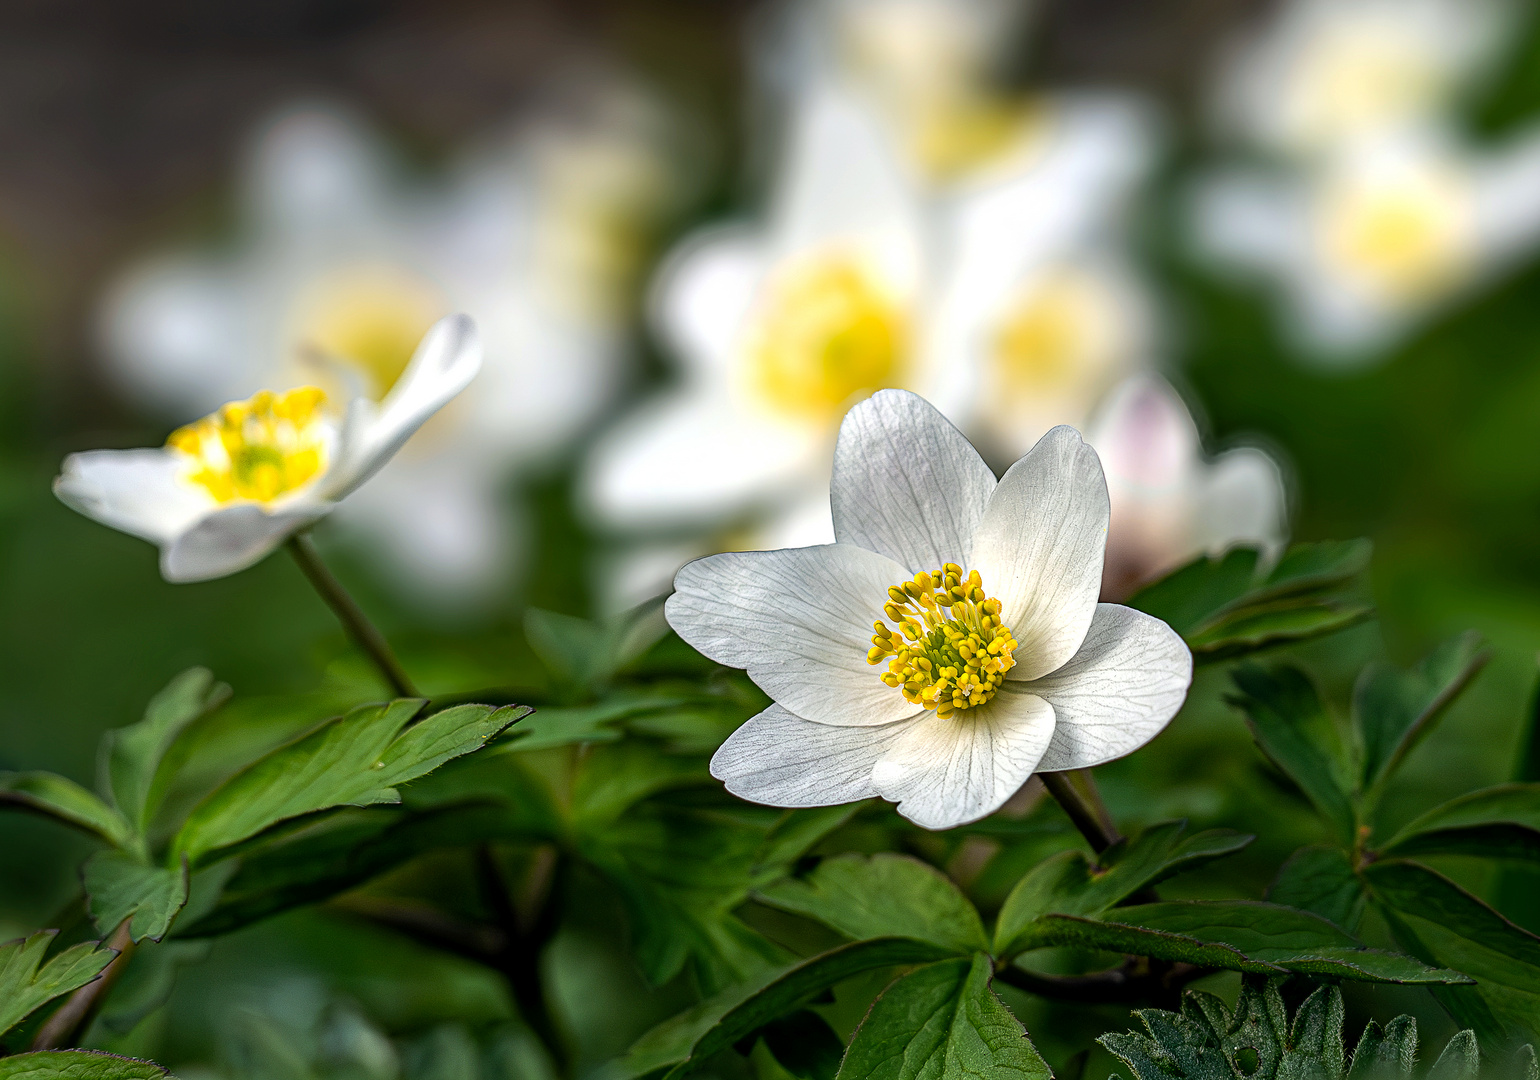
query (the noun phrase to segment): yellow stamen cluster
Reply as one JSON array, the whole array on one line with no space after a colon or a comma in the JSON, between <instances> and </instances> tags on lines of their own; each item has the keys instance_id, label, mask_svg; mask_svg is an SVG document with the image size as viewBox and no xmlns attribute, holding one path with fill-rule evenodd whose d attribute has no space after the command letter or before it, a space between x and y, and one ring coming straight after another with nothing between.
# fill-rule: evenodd
<instances>
[{"instance_id":1,"label":"yellow stamen cluster","mask_svg":"<svg viewBox=\"0 0 1540 1080\"><path fill-rule=\"evenodd\" d=\"M884 621L875 621L868 664L889 663L881 681L901 691L908 702L934 710L941 719L989 701L1003 683L1005 675L1015 664L1012 654L1017 646L1010 628L1001 621L1001 601L986 596L977 570L964 575L960 566L950 562L937 571L921 571L911 580L889 588L884 612L897 628L892 630Z\"/></svg>"},{"instance_id":2,"label":"yellow stamen cluster","mask_svg":"<svg viewBox=\"0 0 1540 1080\"><path fill-rule=\"evenodd\" d=\"M327 454L322 408L326 397L322 390L308 385L279 394L264 390L245 401L228 403L211 415L171 433L166 445L190 457L186 480L200 486L222 504L238 500L267 503L306 484L325 470Z\"/></svg>"}]
</instances>

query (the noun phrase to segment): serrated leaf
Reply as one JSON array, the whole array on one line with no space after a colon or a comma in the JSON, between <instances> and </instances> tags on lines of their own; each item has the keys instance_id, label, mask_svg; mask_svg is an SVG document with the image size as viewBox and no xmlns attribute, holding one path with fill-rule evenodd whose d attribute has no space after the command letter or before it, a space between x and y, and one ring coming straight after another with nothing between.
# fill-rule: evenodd
<instances>
[{"instance_id":1,"label":"serrated leaf","mask_svg":"<svg viewBox=\"0 0 1540 1080\"><path fill-rule=\"evenodd\" d=\"M100 947L94 942L77 944L43 963L43 958L58 931L46 930L0 945L0 1035L7 1031L48 1001L73 991L95 979L117 954L115 950Z\"/></svg>"},{"instance_id":2,"label":"serrated leaf","mask_svg":"<svg viewBox=\"0 0 1540 1080\"><path fill-rule=\"evenodd\" d=\"M853 1036L838 1075L839 1080L968 1080L1050 1080L1051 1072L1026 1035L1026 1031L990 988L992 970L989 958L983 954L926 965L900 977L880 995Z\"/></svg>"},{"instance_id":3,"label":"serrated leaf","mask_svg":"<svg viewBox=\"0 0 1540 1080\"><path fill-rule=\"evenodd\" d=\"M35 771L31 772L0 772L0 807L8 805L47 815L65 823L85 830L116 846L128 843L130 828L121 816L94 793L70 780L49 772Z\"/></svg>"},{"instance_id":4,"label":"serrated leaf","mask_svg":"<svg viewBox=\"0 0 1540 1080\"><path fill-rule=\"evenodd\" d=\"M1186 824L1185 820L1153 825L1134 838L1121 840L1103 852L1094 868L1079 851L1064 852L1045 860L1022 878L1007 897L998 918L994 938L995 955L1006 959L1033 946L1033 922L1048 912L1094 917L1130 896L1169 877L1241 850L1255 838L1228 830L1209 830L1181 840Z\"/></svg>"},{"instance_id":5,"label":"serrated leaf","mask_svg":"<svg viewBox=\"0 0 1540 1080\"><path fill-rule=\"evenodd\" d=\"M150 701L141 722L109 732L105 737L102 748L105 777L104 790L110 791L115 805L136 834L143 835L160 799L152 797L158 771L165 753L180 733L195 721L213 711L230 698L230 687L215 682L211 671L195 667L180 674Z\"/></svg>"},{"instance_id":6,"label":"serrated leaf","mask_svg":"<svg viewBox=\"0 0 1540 1080\"><path fill-rule=\"evenodd\" d=\"M1407 857L1417 855L1452 854L1540 862L1540 783L1500 785L1463 795L1429 811L1408 824L1385 845L1381 852L1384 856Z\"/></svg>"},{"instance_id":7,"label":"serrated leaf","mask_svg":"<svg viewBox=\"0 0 1540 1080\"><path fill-rule=\"evenodd\" d=\"M686 1055L676 1062L658 1062L672 1065L667 1080L679 1080L697 1069L712 1057L729 1048L776 1019L799 1010L841 981L867 972L909 964L921 964L947 958L947 951L931 944L908 939L879 939L852 943L819 955L790 969L726 1011L697 1037Z\"/></svg>"},{"instance_id":8,"label":"serrated leaf","mask_svg":"<svg viewBox=\"0 0 1540 1080\"><path fill-rule=\"evenodd\" d=\"M960 954L988 949L988 940L976 909L951 880L931 866L909 856L882 852L871 856L849 853L822 860L806 878L788 878L761 888L757 894L765 903L818 920L850 938L905 937L928 942Z\"/></svg>"},{"instance_id":9,"label":"serrated leaf","mask_svg":"<svg viewBox=\"0 0 1540 1080\"><path fill-rule=\"evenodd\" d=\"M84 865L83 875L90 914L100 934L109 935L125 920L130 920L130 936L136 943L147 936L159 942L188 898L188 873L185 863L175 868L148 865L129 852L105 849L94 854Z\"/></svg>"},{"instance_id":10,"label":"serrated leaf","mask_svg":"<svg viewBox=\"0 0 1540 1080\"><path fill-rule=\"evenodd\" d=\"M128 1058L100 1051L80 1050L64 1050L26 1053L0 1059L0 1080L163 1080L171 1075L169 1071L153 1062Z\"/></svg>"},{"instance_id":11,"label":"serrated leaf","mask_svg":"<svg viewBox=\"0 0 1540 1080\"><path fill-rule=\"evenodd\" d=\"M1374 898L1402 946L1427 961L1457 968L1476 979L1475 986L1441 988L1435 995L1456 1020L1499 1045L1514 1040L1534 1042L1540 1030L1540 938L1523 930L1440 874L1420 864L1404 860L1380 860L1362 871Z\"/></svg>"},{"instance_id":12,"label":"serrated leaf","mask_svg":"<svg viewBox=\"0 0 1540 1080\"><path fill-rule=\"evenodd\" d=\"M463 705L441 711L408 728L406 724L423 708L421 699L402 699L388 704L360 706L294 742L278 748L231 778L194 808L172 845L172 853L184 853L195 867L215 853L256 835L277 822L337 806L398 802L396 786L426 774L452 758L472 752L530 711L524 706Z\"/></svg>"},{"instance_id":13,"label":"serrated leaf","mask_svg":"<svg viewBox=\"0 0 1540 1080\"><path fill-rule=\"evenodd\" d=\"M1128 601L1128 605L1157 617L1185 636L1201 627L1206 620L1250 591L1256 579L1260 552L1254 548L1236 547L1217 557L1204 555L1142 589Z\"/></svg>"},{"instance_id":14,"label":"serrated leaf","mask_svg":"<svg viewBox=\"0 0 1540 1080\"><path fill-rule=\"evenodd\" d=\"M1268 901L1317 914L1349 933L1355 932L1366 901L1366 894L1346 852L1334 846L1316 845L1297 849L1280 868L1267 894Z\"/></svg>"},{"instance_id":15,"label":"serrated leaf","mask_svg":"<svg viewBox=\"0 0 1540 1080\"><path fill-rule=\"evenodd\" d=\"M1468 632L1439 646L1411 671L1403 671L1383 663L1372 664L1364 670L1356 684L1353 702L1353 722L1363 749L1360 783L1366 792L1376 789L1394 770L1417 743L1434 727L1446 709L1491 657L1479 634Z\"/></svg>"},{"instance_id":16,"label":"serrated leaf","mask_svg":"<svg viewBox=\"0 0 1540 1080\"><path fill-rule=\"evenodd\" d=\"M1257 901L1174 901L1114 909L1100 920L1064 915L1041 916L1034 940L1035 946L1070 945L1259 974L1277 974L1285 971L1370 982L1421 983L1470 982L1458 972L1432 968L1410 956L1365 947L1320 916Z\"/></svg>"},{"instance_id":17,"label":"serrated leaf","mask_svg":"<svg viewBox=\"0 0 1540 1080\"><path fill-rule=\"evenodd\" d=\"M1296 643L1338 632L1363 622L1374 614L1372 604L1351 601L1327 601L1307 596L1253 604L1225 614L1205 629L1186 638L1197 664L1228 660L1283 643Z\"/></svg>"},{"instance_id":18,"label":"serrated leaf","mask_svg":"<svg viewBox=\"0 0 1540 1080\"><path fill-rule=\"evenodd\" d=\"M1348 1080L1392 1080L1397 1077L1410 1077L1415 1065L1418 1041L1416 1019L1408 1015L1403 1015L1388 1022L1383 1029L1372 1020L1368 1023L1354 1050Z\"/></svg>"},{"instance_id":19,"label":"serrated leaf","mask_svg":"<svg viewBox=\"0 0 1540 1080\"><path fill-rule=\"evenodd\" d=\"M1356 815L1348 794L1347 769L1340 737L1315 688L1301 671L1289 666L1267 668L1249 664L1238 667L1231 675L1241 695L1229 700L1243 710L1258 746L1269 759L1303 791L1321 814L1331 823L1344 843L1352 843L1356 830Z\"/></svg>"}]
</instances>

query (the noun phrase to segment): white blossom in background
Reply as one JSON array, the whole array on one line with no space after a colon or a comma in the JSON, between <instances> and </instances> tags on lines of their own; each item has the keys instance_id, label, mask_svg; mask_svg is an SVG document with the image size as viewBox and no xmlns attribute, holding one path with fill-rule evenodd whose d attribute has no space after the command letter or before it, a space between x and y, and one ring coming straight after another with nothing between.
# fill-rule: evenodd
<instances>
[{"instance_id":1,"label":"white blossom in background","mask_svg":"<svg viewBox=\"0 0 1540 1080\"><path fill-rule=\"evenodd\" d=\"M1315 169L1297 173L1233 171L1212 176L1196 189L1191 209L1197 248L1220 265L1247 271L1278 284L1287 299L1287 329L1325 361L1349 363L1367 360L1428 317L1533 251L1540 238L1540 129L1527 130L1494 149L1471 150L1437 127L1397 131L1349 146Z\"/></svg>"},{"instance_id":2,"label":"white blossom in background","mask_svg":"<svg viewBox=\"0 0 1540 1080\"><path fill-rule=\"evenodd\" d=\"M206 418L174 431L164 447L127 450L99 450L69 455L53 486L59 498L78 512L159 546L162 575L171 582L195 582L226 576L255 564L290 536L320 520L381 470L418 430L471 383L482 363L475 325L462 314L435 323L382 400L360 394L341 404L317 386L301 386L277 393L266 389L243 401L228 402Z\"/></svg>"},{"instance_id":3,"label":"white blossom in background","mask_svg":"<svg viewBox=\"0 0 1540 1080\"><path fill-rule=\"evenodd\" d=\"M1306 155L1322 152L1443 114L1472 79L1487 68L1510 23L1513 5L1502 0L1296 0L1283 4L1264 27L1232 53L1217 85L1215 112L1228 133L1277 152Z\"/></svg>"},{"instance_id":4,"label":"white blossom in background","mask_svg":"<svg viewBox=\"0 0 1540 1080\"><path fill-rule=\"evenodd\" d=\"M239 237L228 247L167 253L130 267L109 290L102 309L101 340L109 371L130 396L163 412L205 409L263 386L314 382L334 393L355 386L376 400L391 390L426 327L450 310L472 311L481 325L487 361L476 394L460 401L352 499L339 517L362 542L387 556L396 582L425 602L475 604L511 569L518 534L503 492L516 468L554 453L593 419L617 389L626 352L623 304L647 231L672 194L659 113L647 102L619 89L565 119L535 119L467 154L442 183L408 179L376 135L357 119L330 106L293 108L266 124L251 148L243 180Z\"/></svg>"},{"instance_id":5,"label":"white blossom in background","mask_svg":"<svg viewBox=\"0 0 1540 1080\"><path fill-rule=\"evenodd\" d=\"M1111 513L1101 598L1111 600L1126 598L1143 585L1203 554L1218 554L1237 545L1258 546L1266 559L1277 558L1286 538L1286 497L1282 473L1277 463L1262 450L1250 447L1231 448L1209 461L1204 455L1198 429L1179 394L1161 377L1149 374L1129 378L1106 399L1086 431L1086 439L1099 455L1108 485Z\"/></svg>"},{"instance_id":6,"label":"white blossom in background","mask_svg":"<svg viewBox=\"0 0 1540 1080\"><path fill-rule=\"evenodd\" d=\"M786 550L717 554L681 569L665 614L683 639L716 661L743 669L776 703L741 726L712 757L711 772L742 798L786 808L831 805L880 796L917 824L937 830L976 820L1001 807L1034 772L1088 767L1128 754L1158 734L1181 706L1191 679L1192 657L1179 635L1157 619L1125 607L1098 603L1110 504L1095 453L1067 426L1054 429L998 481L967 440L924 400L903 391L883 391L852 409L841 430L832 475L835 544Z\"/></svg>"}]
</instances>

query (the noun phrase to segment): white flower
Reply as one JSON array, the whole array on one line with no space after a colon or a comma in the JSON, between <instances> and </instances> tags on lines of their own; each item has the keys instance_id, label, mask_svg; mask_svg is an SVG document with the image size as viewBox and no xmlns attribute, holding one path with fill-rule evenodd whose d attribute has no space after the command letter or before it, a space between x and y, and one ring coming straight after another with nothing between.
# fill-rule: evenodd
<instances>
[{"instance_id":1,"label":"white flower","mask_svg":"<svg viewBox=\"0 0 1540 1080\"><path fill-rule=\"evenodd\" d=\"M818 90L802 111L776 188L768 225L718 228L694 237L668 260L655 286L653 312L660 336L682 366L682 385L636 410L596 445L585 482L585 501L601 523L624 530L719 526L828 482L827 459L839 418L852 400L883 387L910 385L921 378L925 248L921 207L868 115L845 95Z\"/></svg>"},{"instance_id":2,"label":"white flower","mask_svg":"<svg viewBox=\"0 0 1540 1080\"><path fill-rule=\"evenodd\" d=\"M1191 680L1191 654L1165 623L1131 609L1097 602L1110 508L1097 456L1069 427L1055 428L998 481L980 456L936 410L912 394L888 390L853 408L840 431L831 488L836 544L798 549L713 555L684 567L666 607L667 619L686 641L716 661L742 668L776 703L738 729L713 756L711 771L740 797L777 806L820 806L882 796L922 827L945 828L985 816L1002 805L1034 772L1089 767L1129 753L1156 735L1179 709Z\"/></svg>"},{"instance_id":3,"label":"white flower","mask_svg":"<svg viewBox=\"0 0 1540 1080\"><path fill-rule=\"evenodd\" d=\"M1214 177L1198 189L1193 205L1196 242L1213 258L1278 280L1288 295L1292 316L1290 330L1306 345L1337 361L1361 360L1393 342L1428 316L1530 251L1540 237L1540 128L1525 132L1493 151L1472 152L1435 129L1399 131L1349 147L1314 169L1294 176L1236 172Z\"/></svg>"},{"instance_id":4,"label":"white flower","mask_svg":"<svg viewBox=\"0 0 1540 1080\"><path fill-rule=\"evenodd\" d=\"M229 575L256 563L296 531L311 526L378 471L424 423L466 387L481 366L481 352L474 324L464 315L443 319L431 328L382 402L356 396L340 416L329 410L325 391L309 385L278 394L266 390L245 401L229 403L207 418L174 432L164 447L129 450L99 450L69 455L53 488L60 499L80 513L160 546L162 575L171 582L202 581Z\"/></svg>"},{"instance_id":5,"label":"white flower","mask_svg":"<svg viewBox=\"0 0 1540 1080\"><path fill-rule=\"evenodd\" d=\"M1109 396L1086 431L1087 440L1097 451L1105 473L1112 510L1101 594L1104 599L1122 599L1145 583L1203 553L1217 554L1240 543L1258 546L1269 559L1280 553L1285 537L1286 508L1282 474L1276 462L1261 449L1236 447L1206 461L1197 428L1179 395L1159 376L1143 375L1129 379Z\"/></svg>"},{"instance_id":6,"label":"white flower","mask_svg":"<svg viewBox=\"0 0 1540 1080\"><path fill-rule=\"evenodd\" d=\"M263 386L316 382L332 393L348 392L350 378L377 399L390 389L428 325L453 310L475 313L488 359L476 396L455 403L453 422L437 422L345 508L341 522L393 561L396 581L434 603L486 596L512 562L513 526L502 498L511 470L556 451L596 416L613 394L626 352L623 306L654 216L671 193L659 143L660 119L632 95L618 91L562 122L534 119L468 152L441 183L408 182L379 139L357 120L332 108L303 107L286 111L263 127L245 168L240 235L228 249L171 253L133 266L111 287L103 305L102 341L110 371L130 395L164 412L204 411Z\"/></svg>"},{"instance_id":7,"label":"white flower","mask_svg":"<svg viewBox=\"0 0 1540 1080\"><path fill-rule=\"evenodd\" d=\"M1223 123L1262 146L1293 153L1317 153L1445 112L1456 92L1488 61L1510 20L1512 5L1498 0L1297 0L1284 5L1272 23L1231 57L1219 84L1216 108Z\"/></svg>"}]
</instances>

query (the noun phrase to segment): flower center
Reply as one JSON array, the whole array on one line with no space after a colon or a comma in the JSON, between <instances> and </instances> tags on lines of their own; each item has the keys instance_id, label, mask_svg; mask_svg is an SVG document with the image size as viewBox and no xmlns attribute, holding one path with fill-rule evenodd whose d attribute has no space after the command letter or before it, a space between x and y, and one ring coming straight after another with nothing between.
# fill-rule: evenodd
<instances>
[{"instance_id":1,"label":"flower center","mask_svg":"<svg viewBox=\"0 0 1540 1080\"><path fill-rule=\"evenodd\" d=\"M1353 185L1328 196L1322 219L1322 241L1327 257L1369 287L1389 297L1410 300L1430 294L1450 284L1464 268L1468 254L1469 225L1466 202L1457 179L1438 171L1394 178L1386 182Z\"/></svg>"},{"instance_id":2,"label":"flower center","mask_svg":"<svg viewBox=\"0 0 1540 1080\"><path fill-rule=\"evenodd\" d=\"M1400 34L1381 20L1372 20L1366 24L1343 28L1309 51L1302 65L1298 109L1307 136L1323 142L1372 129L1397 116L1408 115L1436 97L1441 79L1438 57L1430 52L1426 43L1409 34Z\"/></svg>"},{"instance_id":3,"label":"flower center","mask_svg":"<svg viewBox=\"0 0 1540 1080\"><path fill-rule=\"evenodd\" d=\"M1104 279L1081 269L1066 267L1052 271L1019 294L995 329L993 340L994 389L1001 403L1014 410L1022 404L1102 382L1117 367L1128 347L1129 315L1124 302Z\"/></svg>"},{"instance_id":4,"label":"flower center","mask_svg":"<svg viewBox=\"0 0 1540 1080\"><path fill-rule=\"evenodd\" d=\"M867 662L875 666L887 658L888 670L880 676L884 683L901 691L907 701L935 711L940 719L983 704L995 695L1015 661L1012 656L1017 644L1010 628L1001 621L1001 601L986 596L977 570L964 575L960 566L949 562L936 572L921 571L911 580L889 588L884 612L897 628L876 620Z\"/></svg>"},{"instance_id":5,"label":"flower center","mask_svg":"<svg viewBox=\"0 0 1540 1080\"><path fill-rule=\"evenodd\" d=\"M903 311L858 260L845 253L826 254L789 267L770 282L748 346L752 383L766 401L782 411L805 416L824 417L838 414L855 396L893 385L903 365L908 346L909 329Z\"/></svg>"},{"instance_id":6,"label":"flower center","mask_svg":"<svg viewBox=\"0 0 1540 1080\"><path fill-rule=\"evenodd\" d=\"M319 388L306 386L278 394L264 390L243 402L229 402L211 415L173 432L166 444L189 458L184 479L205 489L217 502L252 501L266 504L305 485L324 471L328 459L327 428L322 411L325 395Z\"/></svg>"},{"instance_id":7,"label":"flower center","mask_svg":"<svg viewBox=\"0 0 1540 1080\"><path fill-rule=\"evenodd\" d=\"M362 267L342 272L321 283L304 305L293 338L327 358L346 363L365 375L369 395L381 400L404 371L424 334L444 312L444 303L426 283L391 267Z\"/></svg>"}]
</instances>

